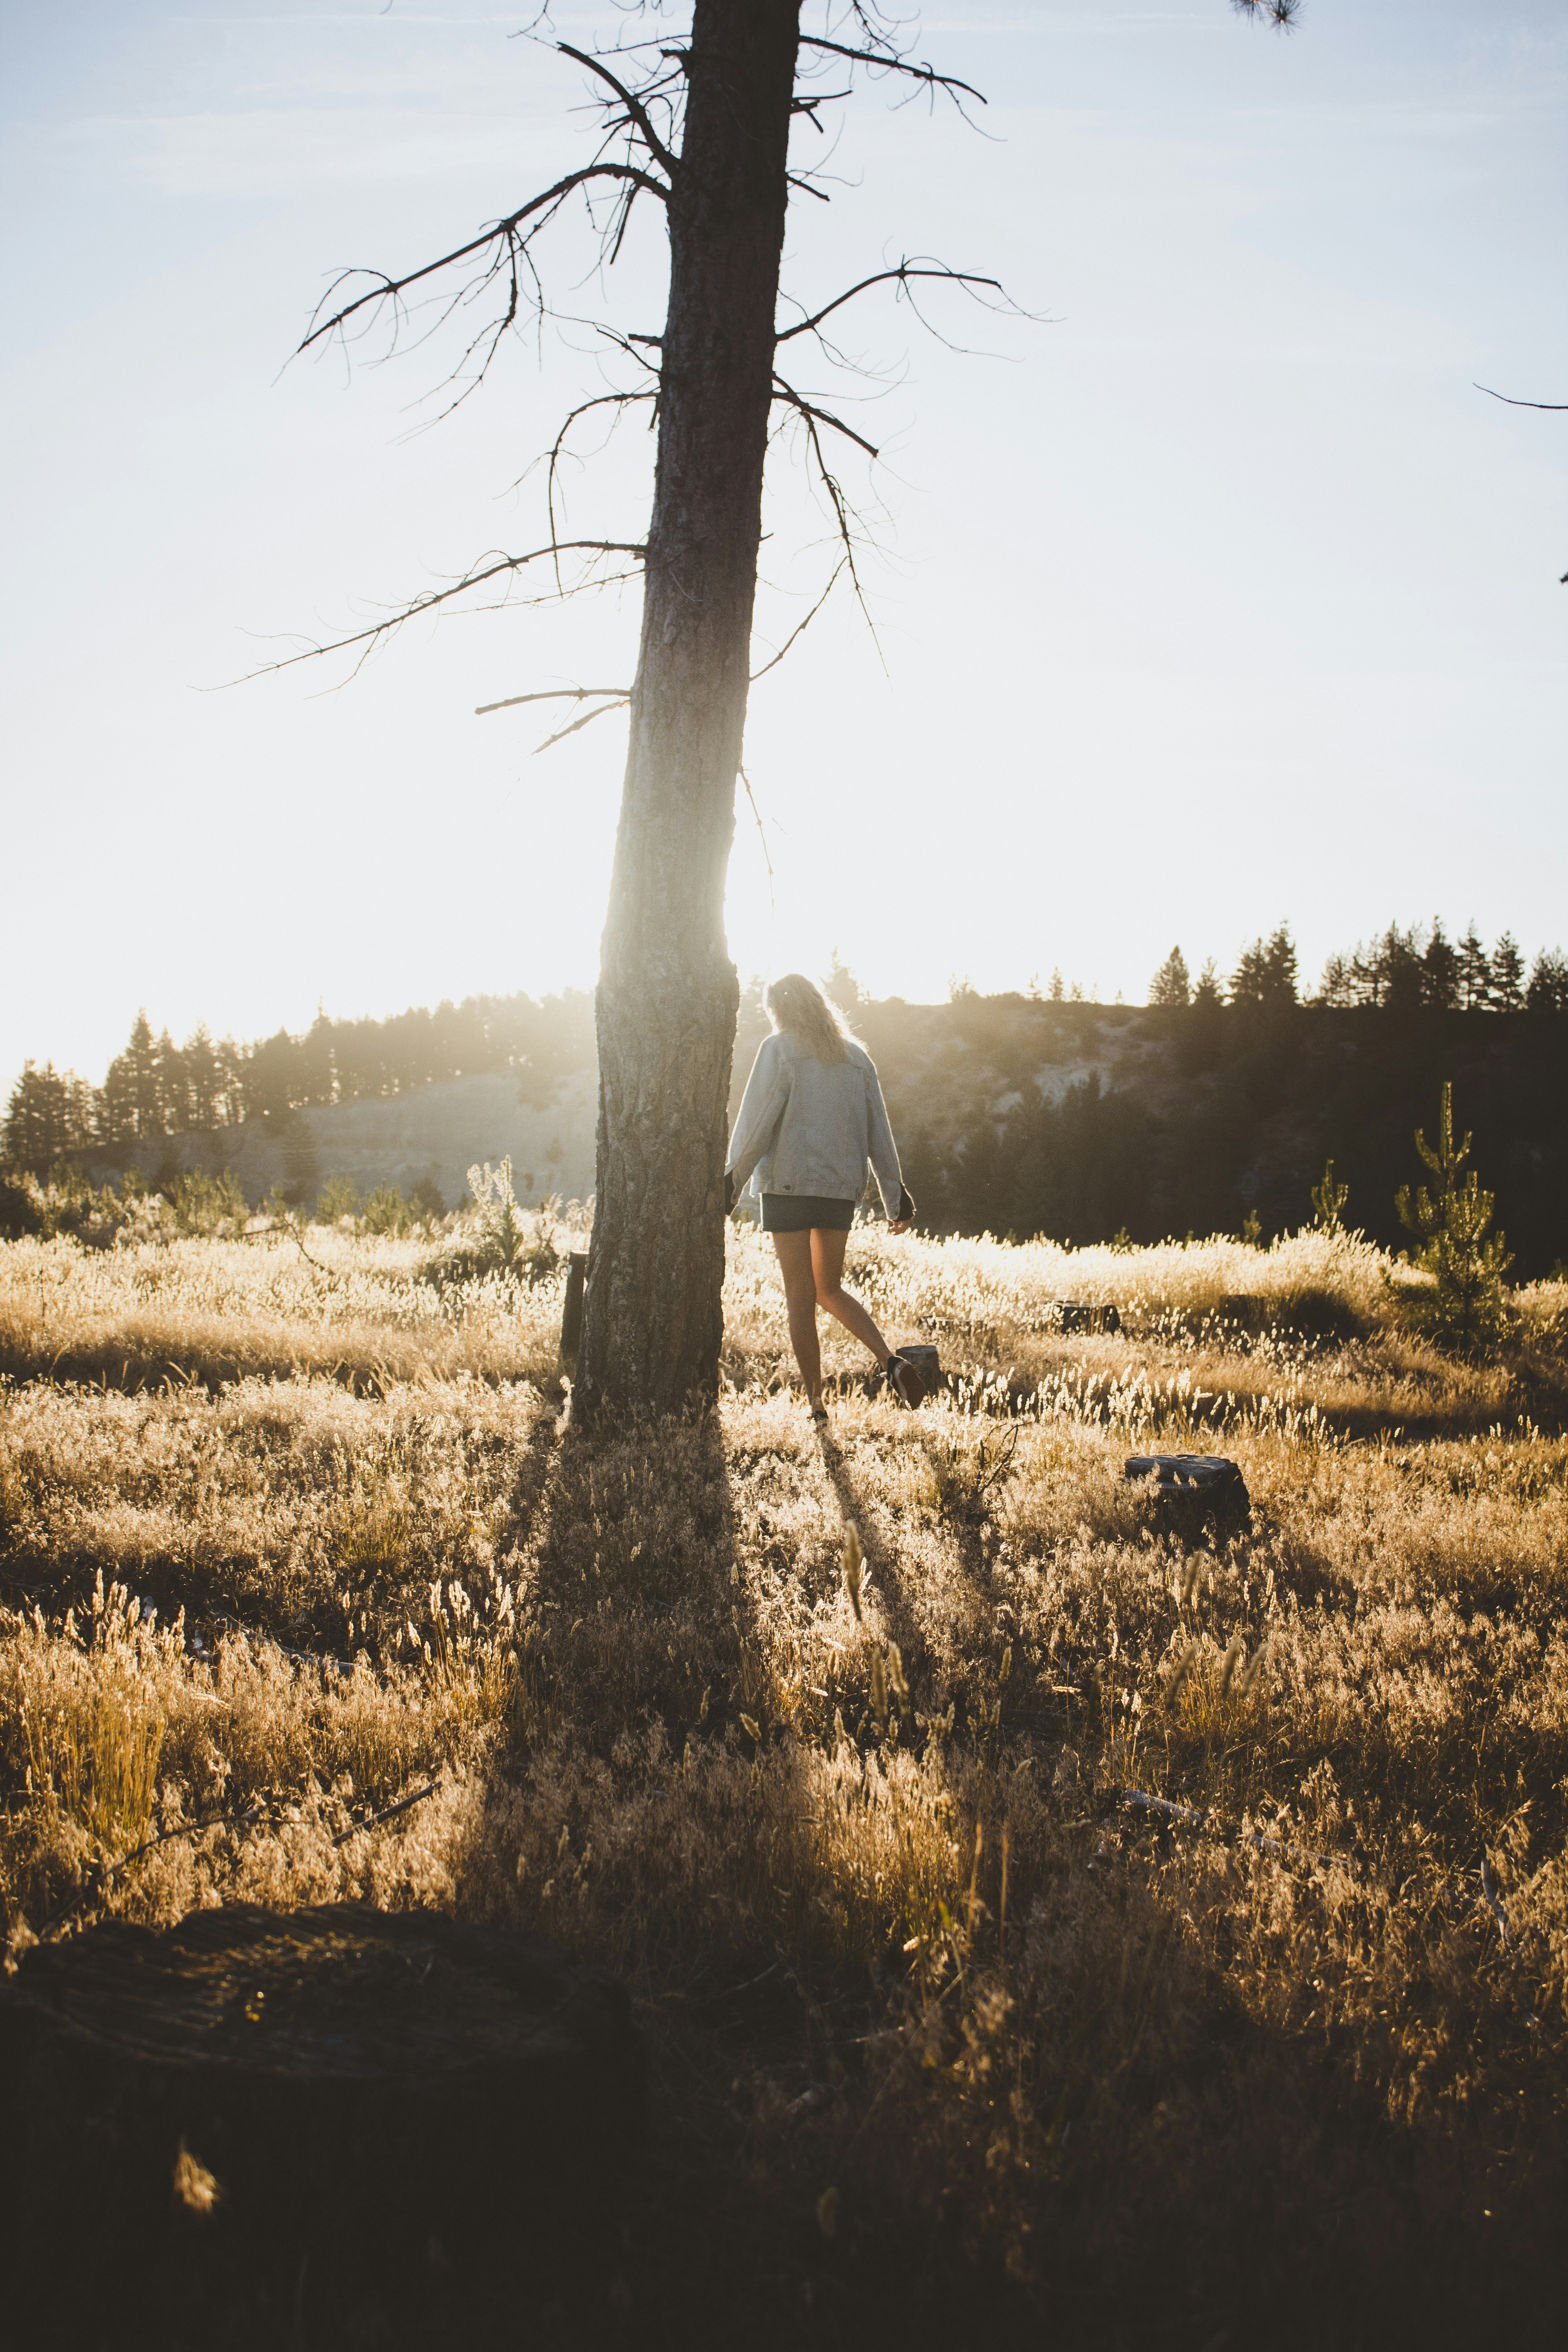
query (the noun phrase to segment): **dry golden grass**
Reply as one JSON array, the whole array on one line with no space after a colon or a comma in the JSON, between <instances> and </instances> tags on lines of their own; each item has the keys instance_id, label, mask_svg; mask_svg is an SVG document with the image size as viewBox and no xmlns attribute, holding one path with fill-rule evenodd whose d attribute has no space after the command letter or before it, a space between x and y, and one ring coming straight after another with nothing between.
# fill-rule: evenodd
<instances>
[{"instance_id":1,"label":"dry golden grass","mask_svg":"<svg viewBox=\"0 0 1568 2352\"><path fill-rule=\"evenodd\" d=\"M1373 1253L1310 1236L1266 1253L1227 1244L1126 1254L855 1238L856 1279L897 1338L933 1333L971 1386L910 1416L847 1388L823 1444L787 1389L781 1297L764 1244L733 1243L724 1396L716 1416L592 1444L562 1429L552 1369L560 1287L496 1281L444 1296L421 1278L421 1244L310 1236L330 1277L281 1247L210 1242L87 1256L63 1244L0 1249L0 1322L14 1378L0 1394L2 1906L13 1948L101 1908L158 1923L214 1901L427 1903L556 1935L632 1976L657 2040L715 2083L708 2124L734 2224L773 2285L731 2314L760 2343L847 2339L867 2277L890 2323L921 2342L1068 2314L1068 2341L1356 2340L1527 2313L1551 2271L1568 2083L1568 1486L1554 1291L1528 1297L1511 1355L1468 1368L1400 1337ZM1226 1450L1243 1465L1252 1516L1229 1532L1173 1520L1121 1474L1126 1454L1161 1444ZM1063 1336L1046 1309L1057 1297L1115 1298L1122 1334ZM1223 1299L1277 1300L1242 1329ZM865 1561L846 1578L847 1522Z\"/></svg>"}]
</instances>

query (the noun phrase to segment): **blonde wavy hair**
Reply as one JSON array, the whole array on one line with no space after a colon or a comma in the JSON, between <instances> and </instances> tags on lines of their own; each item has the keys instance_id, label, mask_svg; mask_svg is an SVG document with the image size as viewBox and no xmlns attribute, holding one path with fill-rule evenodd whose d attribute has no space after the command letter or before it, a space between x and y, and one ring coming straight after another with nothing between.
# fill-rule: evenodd
<instances>
[{"instance_id":1,"label":"blonde wavy hair","mask_svg":"<svg viewBox=\"0 0 1568 2352\"><path fill-rule=\"evenodd\" d=\"M826 1064L847 1061L852 1035L840 1012L814 982L801 973L790 972L771 981L764 992L763 1004L775 1031L789 1034L808 1055Z\"/></svg>"}]
</instances>

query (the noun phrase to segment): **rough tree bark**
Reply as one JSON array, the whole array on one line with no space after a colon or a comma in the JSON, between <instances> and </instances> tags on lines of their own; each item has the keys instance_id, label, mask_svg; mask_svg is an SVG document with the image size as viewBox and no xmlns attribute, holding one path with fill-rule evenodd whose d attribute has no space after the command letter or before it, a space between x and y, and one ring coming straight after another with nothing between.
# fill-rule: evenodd
<instances>
[{"instance_id":1,"label":"rough tree bark","mask_svg":"<svg viewBox=\"0 0 1568 2352\"><path fill-rule=\"evenodd\" d=\"M775 310L788 190L786 166L801 0L697 0L688 50L684 140L668 204L669 293L660 368L658 456L638 667L597 1000L600 1077L595 1213L573 1417L637 1409L667 1412L716 1393L724 1265L722 1178L739 985L723 931L723 899L746 712L763 473L773 384Z\"/></svg>"}]
</instances>

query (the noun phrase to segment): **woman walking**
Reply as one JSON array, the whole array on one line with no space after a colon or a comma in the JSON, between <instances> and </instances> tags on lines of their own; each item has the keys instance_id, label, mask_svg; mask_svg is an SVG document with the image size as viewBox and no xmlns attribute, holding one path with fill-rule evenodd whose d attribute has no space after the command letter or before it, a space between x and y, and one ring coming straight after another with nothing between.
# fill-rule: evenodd
<instances>
[{"instance_id":1,"label":"woman walking","mask_svg":"<svg viewBox=\"0 0 1568 2352\"><path fill-rule=\"evenodd\" d=\"M760 1196L763 1229L772 1234L783 1274L792 1342L815 1421L826 1422L816 1319L819 1306L838 1319L875 1357L901 1403L919 1403L924 1386L901 1351L891 1350L863 1304L841 1286L847 1239L870 1161L892 1234L906 1231L915 1205L904 1185L875 1066L828 999L807 977L790 972L769 984L763 1003L774 1029L757 1052L731 1139L726 1175L726 1206L731 1209L742 1187Z\"/></svg>"}]
</instances>

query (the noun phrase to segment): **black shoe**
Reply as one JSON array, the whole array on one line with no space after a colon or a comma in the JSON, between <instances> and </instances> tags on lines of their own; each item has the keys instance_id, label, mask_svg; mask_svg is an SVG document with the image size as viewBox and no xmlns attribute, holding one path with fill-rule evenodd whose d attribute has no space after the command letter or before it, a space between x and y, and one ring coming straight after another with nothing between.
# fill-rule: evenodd
<instances>
[{"instance_id":1,"label":"black shoe","mask_svg":"<svg viewBox=\"0 0 1568 2352\"><path fill-rule=\"evenodd\" d=\"M911 1409L924 1402L927 1394L926 1386L918 1370L901 1350L894 1350L885 1370L889 1388L901 1404Z\"/></svg>"}]
</instances>

